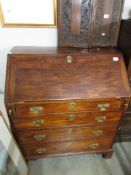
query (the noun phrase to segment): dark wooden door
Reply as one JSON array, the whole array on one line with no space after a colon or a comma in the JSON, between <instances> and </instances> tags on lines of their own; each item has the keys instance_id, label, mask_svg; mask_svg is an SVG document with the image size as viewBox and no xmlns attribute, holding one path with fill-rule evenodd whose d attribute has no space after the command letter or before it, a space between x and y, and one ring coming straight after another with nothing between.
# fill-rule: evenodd
<instances>
[{"instance_id":1,"label":"dark wooden door","mask_svg":"<svg viewBox=\"0 0 131 175\"><path fill-rule=\"evenodd\" d=\"M127 19L129 20L122 20L121 23L120 31L119 36L118 43L118 47L122 52L124 56L125 61L127 68L127 72L129 80L130 86L131 89L131 46L130 42L131 38L131 19ZM122 119L121 124L117 139L117 140L122 141L131 141L131 100L130 98L130 102L128 107L125 113L124 114L123 121ZM131 90L129 91L131 92ZM131 93L129 94L131 95Z\"/></svg>"},{"instance_id":2,"label":"dark wooden door","mask_svg":"<svg viewBox=\"0 0 131 175\"><path fill-rule=\"evenodd\" d=\"M120 20L122 10L123 0L70 0L58 0L58 43L60 47L79 47L83 48L100 47L108 47L116 46L117 42L118 34L119 30Z\"/></svg>"}]
</instances>

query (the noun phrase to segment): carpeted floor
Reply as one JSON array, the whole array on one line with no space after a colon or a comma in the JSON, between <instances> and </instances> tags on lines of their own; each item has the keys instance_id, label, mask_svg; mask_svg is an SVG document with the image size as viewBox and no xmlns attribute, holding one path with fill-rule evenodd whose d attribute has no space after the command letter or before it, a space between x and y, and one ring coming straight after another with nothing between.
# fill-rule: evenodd
<instances>
[{"instance_id":1,"label":"carpeted floor","mask_svg":"<svg viewBox=\"0 0 131 175\"><path fill-rule=\"evenodd\" d=\"M131 175L131 142L126 142L128 143L118 143L114 145L114 153L112 158L110 159L103 159L101 155L92 154L88 154L71 156L65 156L52 158L48 158L40 159L33 161L29 161L28 166L29 164L29 175Z\"/></svg>"}]
</instances>

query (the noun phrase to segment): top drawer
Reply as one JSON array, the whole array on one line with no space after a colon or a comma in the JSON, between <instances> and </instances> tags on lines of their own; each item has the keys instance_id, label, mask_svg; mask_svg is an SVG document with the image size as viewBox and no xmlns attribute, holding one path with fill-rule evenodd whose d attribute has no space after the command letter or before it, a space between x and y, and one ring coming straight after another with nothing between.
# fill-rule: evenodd
<instances>
[{"instance_id":1,"label":"top drawer","mask_svg":"<svg viewBox=\"0 0 131 175\"><path fill-rule=\"evenodd\" d=\"M82 112L93 111L102 111L100 112L107 111L120 111L122 106L122 101L115 99L117 100L101 100L97 101L89 100L80 100L62 101L55 101L36 103L30 103L16 104L14 110L15 108L14 114L17 116L33 116L45 114L58 113Z\"/></svg>"}]
</instances>

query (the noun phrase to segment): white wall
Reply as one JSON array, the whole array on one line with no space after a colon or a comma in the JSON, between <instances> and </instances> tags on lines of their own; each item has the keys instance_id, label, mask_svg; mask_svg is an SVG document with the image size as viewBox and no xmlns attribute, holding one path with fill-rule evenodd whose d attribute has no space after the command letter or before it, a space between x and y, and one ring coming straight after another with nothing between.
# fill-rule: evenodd
<instances>
[{"instance_id":1,"label":"white wall","mask_svg":"<svg viewBox=\"0 0 131 175\"><path fill-rule=\"evenodd\" d=\"M125 19L130 18L131 20L131 0L125 0L123 13L122 18Z\"/></svg>"},{"instance_id":2,"label":"white wall","mask_svg":"<svg viewBox=\"0 0 131 175\"><path fill-rule=\"evenodd\" d=\"M57 29L55 28L50 29L46 28L4 28L0 27L0 93L2 92L3 94L4 90L4 86L6 69L6 59L8 51L14 46L57 46Z\"/></svg>"},{"instance_id":3,"label":"white wall","mask_svg":"<svg viewBox=\"0 0 131 175\"><path fill-rule=\"evenodd\" d=\"M0 92L4 92L5 77L6 67L6 59L8 51L14 46L53 46L57 46L57 29L35 28L4 28L0 27ZM128 18L128 14L131 9L131 0L125 0L125 4L123 14L123 19Z\"/></svg>"}]
</instances>

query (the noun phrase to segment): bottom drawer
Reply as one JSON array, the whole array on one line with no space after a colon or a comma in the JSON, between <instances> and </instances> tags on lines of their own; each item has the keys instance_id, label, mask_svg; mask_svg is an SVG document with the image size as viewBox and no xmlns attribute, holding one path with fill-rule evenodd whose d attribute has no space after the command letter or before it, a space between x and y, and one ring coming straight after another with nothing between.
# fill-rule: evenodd
<instances>
[{"instance_id":1,"label":"bottom drawer","mask_svg":"<svg viewBox=\"0 0 131 175\"><path fill-rule=\"evenodd\" d=\"M27 160L28 159L32 159L49 156L66 155L82 153L89 153L89 152L93 153L98 152L102 152L102 151L110 149L112 146L113 139L111 138L104 138L102 139L94 139L82 141L63 142L52 143L48 143L37 145L21 145L21 147L23 151L23 153Z\"/></svg>"}]
</instances>

